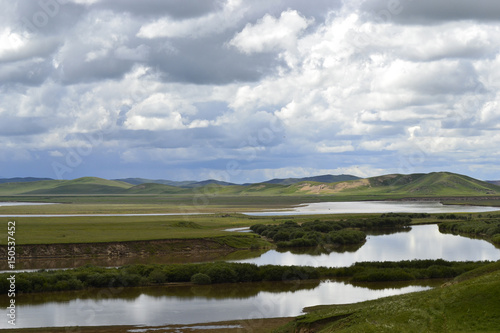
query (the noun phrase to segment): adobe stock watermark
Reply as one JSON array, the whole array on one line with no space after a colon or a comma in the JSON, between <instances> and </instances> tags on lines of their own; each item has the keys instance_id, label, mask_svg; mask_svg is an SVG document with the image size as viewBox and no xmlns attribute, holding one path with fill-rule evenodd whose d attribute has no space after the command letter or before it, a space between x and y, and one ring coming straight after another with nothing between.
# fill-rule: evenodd
<instances>
[{"instance_id":1,"label":"adobe stock watermark","mask_svg":"<svg viewBox=\"0 0 500 333\"><path fill-rule=\"evenodd\" d=\"M32 34L38 33L41 29L45 27L49 24L50 20L54 18L60 13L61 7L69 3L69 0L37 0L38 10L31 15L27 17L25 16L20 18L20 24L23 29L24 30Z\"/></svg>"},{"instance_id":2,"label":"adobe stock watermark","mask_svg":"<svg viewBox=\"0 0 500 333\"><path fill-rule=\"evenodd\" d=\"M102 144L104 139L104 135L103 131L98 131L94 133L88 133L79 135L79 139L84 143L76 148L66 148L66 152L63 156L62 162L57 161L53 161L51 165L55 175L57 179L61 180L64 179L64 175L68 173L72 173L74 169L80 166L84 162L84 158L91 155L94 149Z\"/></svg>"},{"instance_id":3,"label":"adobe stock watermark","mask_svg":"<svg viewBox=\"0 0 500 333\"><path fill-rule=\"evenodd\" d=\"M80 143L75 147L66 147L63 153L57 154L51 164L52 169L57 179L61 180L64 179L66 174L71 174L74 170L82 165L87 157L94 153L97 148L104 145L106 139L111 134L120 130L121 126L126 122L126 114L132 107L129 105L137 105L149 95L148 82L140 82L138 87L129 95L129 102L121 107L114 117L110 117L111 121L105 125L97 128L92 132L74 134L74 139Z\"/></svg>"},{"instance_id":4,"label":"adobe stock watermark","mask_svg":"<svg viewBox=\"0 0 500 333\"><path fill-rule=\"evenodd\" d=\"M16 274L11 274L7 279L9 284L9 288L7 294L9 300L9 304L6 309L7 309L7 321L10 326L16 326ZM8 266L10 270L14 270L16 263L16 241L15 237L16 229L16 221L9 221L7 224L7 247L8 255L7 260Z\"/></svg>"},{"instance_id":5,"label":"adobe stock watermark","mask_svg":"<svg viewBox=\"0 0 500 333\"><path fill-rule=\"evenodd\" d=\"M209 176L212 179L216 179L225 182L231 182L243 172L243 163L250 163L256 160L261 147L267 146L279 137L283 135L285 129L277 119L273 118L266 126L260 129L255 133L250 135L239 144L238 149L240 156L232 159L227 162L224 170L211 172ZM193 205L189 210L191 211L196 210L201 206L207 206L210 202L210 197L217 195L221 189L216 185L212 185L210 186L204 186L201 190L196 188L193 190L195 194L192 201ZM185 208L180 209L185 213L189 213L189 211Z\"/></svg>"},{"instance_id":6,"label":"adobe stock watermark","mask_svg":"<svg viewBox=\"0 0 500 333\"><path fill-rule=\"evenodd\" d=\"M414 1L412 0L387 0L385 8L372 13L374 16L374 22L378 24L388 23L393 20L393 18L399 15L403 12L405 8L405 4ZM357 49L361 49L372 43L377 40L375 35L366 33L362 31L358 28L359 29L352 29L347 32L347 36L349 39L351 44Z\"/></svg>"}]
</instances>

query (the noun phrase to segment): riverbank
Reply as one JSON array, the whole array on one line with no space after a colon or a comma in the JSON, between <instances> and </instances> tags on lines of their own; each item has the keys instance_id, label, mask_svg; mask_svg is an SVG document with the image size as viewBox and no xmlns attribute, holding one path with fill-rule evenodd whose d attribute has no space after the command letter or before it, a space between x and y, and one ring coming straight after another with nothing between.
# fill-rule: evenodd
<instances>
[{"instance_id":1,"label":"riverbank","mask_svg":"<svg viewBox=\"0 0 500 333\"><path fill-rule=\"evenodd\" d=\"M25 259L70 258L108 258L157 256L182 254L184 256L198 256L209 253L216 253L220 255L228 254L242 248L246 248L245 245L251 246L249 239L240 239L236 236L225 236L227 237L191 239L172 239L140 241L114 242L92 243L20 245L15 249L17 250L16 257L21 260ZM0 245L0 257L7 257L7 247ZM228 245L230 242L233 246Z\"/></svg>"},{"instance_id":2,"label":"riverbank","mask_svg":"<svg viewBox=\"0 0 500 333\"><path fill-rule=\"evenodd\" d=\"M500 318L498 314L500 310L500 261L464 274L438 288L420 292L388 297L366 302L342 305L317 306L305 309L307 314L300 316L275 332L280 333L305 332L428 332L497 332L500 325Z\"/></svg>"},{"instance_id":3,"label":"riverbank","mask_svg":"<svg viewBox=\"0 0 500 333\"><path fill-rule=\"evenodd\" d=\"M80 326L76 327L64 327L34 328L17 329L16 333L66 333L70 332L89 333L175 333L183 332L198 333L239 333L243 332L262 333L269 333L293 320L294 318L285 317L283 318L278 318L238 320L230 321L184 325L148 326L114 326L84 327ZM1 332L6 330L0 329Z\"/></svg>"}]
</instances>

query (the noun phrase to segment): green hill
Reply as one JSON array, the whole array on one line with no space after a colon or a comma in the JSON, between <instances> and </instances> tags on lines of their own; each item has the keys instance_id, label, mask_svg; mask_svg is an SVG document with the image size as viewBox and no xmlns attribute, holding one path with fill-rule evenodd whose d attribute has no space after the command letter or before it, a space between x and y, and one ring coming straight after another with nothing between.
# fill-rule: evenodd
<instances>
[{"instance_id":1,"label":"green hill","mask_svg":"<svg viewBox=\"0 0 500 333\"><path fill-rule=\"evenodd\" d=\"M133 186L123 182L109 180L93 177L84 177L72 180L53 180L24 183L12 183L0 184L0 195L17 195L21 194L26 195L36 195L45 194L56 195L107 194L114 194L121 193Z\"/></svg>"},{"instance_id":2,"label":"green hill","mask_svg":"<svg viewBox=\"0 0 500 333\"><path fill-rule=\"evenodd\" d=\"M500 187L496 185L482 181L463 175L446 172L433 172L435 173L423 174L401 175L390 175L370 178L370 185L375 188L379 188L388 193L397 193L415 196L469 196L496 195L500 194Z\"/></svg>"},{"instance_id":3,"label":"green hill","mask_svg":"<svg viewBox=\"0 0 500 333\"><path fill-rule=\"evenodd\" d=\"M361 178L356 176L341 174L343 175L325 175L309 177L301 178L289 178L281 179L277 178L273 179L263 182L269 184L290 185L303 182L310 182L331 183L345 181L356 180Z\"/></svg>"},{"instance_id":4,"label":"green hill","mask_svg":"<svg viewBox=\"0 0 500 333\"><path fill-rule=\"evenodd\" d=\"M500 186L475 179L467 176L446 172L436 172L427 174L412 174L408 175L394 174L380 176L363 179L328 184L312 182L304 182L293 185L295 193L325 195L354 196L395 196L420 197L429 196L433 197L446 196L489 196L500 195Z\"/></svg>"},{"instance_id":5,"label":"green hill","mask_svg":"<svg viewBox=\"0 0 500 333\"><path fill-rule=\"evenodd\" d=\"M181 188L174 186L167 185L155 183L144 183L132 187L126 190L124 193L129 194L145 195L150 194L174 194L185 193L186 189Z\"/></svg>"}]
</instances>

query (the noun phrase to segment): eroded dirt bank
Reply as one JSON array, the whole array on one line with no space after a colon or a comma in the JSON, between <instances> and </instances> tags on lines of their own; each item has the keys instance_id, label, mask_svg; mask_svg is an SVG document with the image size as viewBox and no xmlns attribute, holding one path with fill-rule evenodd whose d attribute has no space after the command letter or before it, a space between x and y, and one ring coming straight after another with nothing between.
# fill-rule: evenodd
<instances>
[{"instance_id":1,"label":"eroded dirt bank","mask_svg":"<svg viewBox=\"0 0 500 333\"><path fill-rule=\"evenodd\" d=\"M168 240L132 241L124 242L88 243L64 244L52 244L18 245L16 248L16 258L21 259L65 258L93 258L100 257L115 258L139 256L137 257L169 255L181 254L186 255L194 255L210 253L227 254L237 250L213 239L170 239ZM7 258L7 246L0 246L0 257Z\"/></svg>"}]
</instances>

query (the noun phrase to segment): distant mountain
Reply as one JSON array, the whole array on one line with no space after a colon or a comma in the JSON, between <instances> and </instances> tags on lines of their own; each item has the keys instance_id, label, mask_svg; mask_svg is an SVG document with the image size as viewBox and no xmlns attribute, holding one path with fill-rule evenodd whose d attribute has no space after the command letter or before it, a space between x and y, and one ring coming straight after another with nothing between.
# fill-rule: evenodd
<instances>
[{"instance_id":1,"label":"distant mountain","mask_svg":"<svg viewBox=\"0 0 500 333\"><path fill-rule=\"evenodd\" d=\"M491 181L485 181L487 182L495 185L500 186L500 180L493 181L489 180Z\"/></svg>"},{"instance_id":2,"label":"distant mountain","mask_svg":"<svg viewBox=\"0 0 500 333\"><path fill-rule=\"evenodd\" d=\"M120 181L128 183L134 185L138 185L148 183L162 184L165 185L180 187L188 186L194 183L197 183L197 181L175 181L160 179L152 180L154 179L136 178L127 178L123 179L113 179L116 181Z\"/></svg>"},{"instance_id":3,"label":"distant mountain","mask_svg":"<svg viewBox=\"0 0 500 333\"><path fill-rule=\"evenodd\" d=\"M136 185L126 190L125 194L134 194L138 195L145 194L175 194L182 193L186 191L186 189L179 187L168 185L156 183L141 183L143 184Z\"/></svg>"},{"instance_id":4,"label":"distant mountain","mask_svg":"<svg viewBox=\"0 0 500 333\"><path fill-rule=\"evenodd\" d=\"M0 178L0 184L5 183L12 183L27 182L31 182L49 180L54 180L50 178L44 178L26 177L16 177L14 178Z\"/></svg>"},{"instance_id":5,"label":"distant mountain","mask_svg":"<svg viewBox=\"0 0 500 333\"><path fill-rule=\"evenodd\" d=\"M343 175L337 176L327 175L295 179L274 179L268 182L244 185L240 185L214 180L209 180L198 182L178 182L184 186L176 186L151 182L146 182L135 185L128 182L117 180L109 180L92 177L85 177L72 180L53 180L31 181L12 183L0 183L0 195L90 195L123 194L138 195L155 194L160 195L193 194L193 188L212 186L218 187L216 193L220 195L264 196L297 195L332 195L342 197L346 200L358 198L393 198L416 197L500 196L500 186L462 175L446 172L434 172L427 174L393 174L361 179L355 176ZM351 180L338 181L342 178Z\"/></svg>"},{"instance_id":6,"label":"distant mountain","mask_svg":"<svg viewBox=\"0 0 500 333\"><path fill-rule=\"evenodd\" d=\"M138 178L128 178L124 179L115 179L115 181L120 181L128 183L133 185L137 185L149 183L159 184L177 187L186 188L193 188L200 187L213 184L225 186L236 185L236 184L211 179L203 181L175 181L160 179L154 180L150 179Z\"/></svg>"},{"instance_id":7,"label":"distant mountain","mask_svg":"<svg viewBox=\"0 0 500 333\"><path fill-rule=\"evenodd\" d=\"M348 175L332 175L324 175L311 177L299 178L272 179L261 183L271 184L290 185L306 181L326 183L332 183L336 182L356 180L361 178L356 176Z\"/></svg>"},{"instance_id":8,"label":"distant mountain","mask_svg":"<svg viewBox=\"0 0 500 333\"><path fill-rule=\"evenodd\" d=\"M0 194L5 195L18 195L16 194L30 195L49 194L54 195L107 194L116 194L121 193L133 186L127 183L109 180L93 177L84 177L72 180L49 180L29 182L9 183L0 184Z\"/></svg>"},{"instance_id":9,"label":"distant mountain","mask_svg":"<svg viewBox=\"0 0 500 333\"><path fill-rule=\"evenodd\" d=\"M193 187L191 188L197 187L201 187L209 185L231 186L236 185L238 185L237 184L211 179L209 180L208 180L197 182L194 183L189 186L185 186L188 187Z\"/></svg>"}]
</instances>

